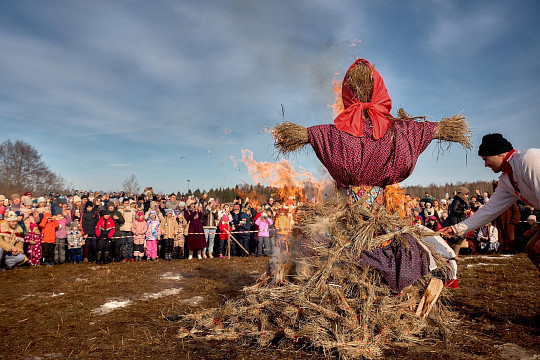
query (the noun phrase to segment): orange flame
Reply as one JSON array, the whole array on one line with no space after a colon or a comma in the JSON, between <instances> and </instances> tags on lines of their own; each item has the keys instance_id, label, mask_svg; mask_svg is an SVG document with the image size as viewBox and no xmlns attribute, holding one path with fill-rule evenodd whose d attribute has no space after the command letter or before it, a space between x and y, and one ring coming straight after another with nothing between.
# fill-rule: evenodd
<instances>
[{"instance_id":1,"label":"orange flame","mask_svg":"<svg viewBox=\"0 0 540 360\"><path fill-rule=\"evenodd\" d=\"M405 189L401 188L400 184L394 184L385 187L386 197L386 204L387 210L391 213L398 212L403 219L406 215L405 204Z\"/></svg>"},{"instance_id":2,"label":"orange flame","mask_svg":"<svg viewBox=\"0 0 540 360\"><path fill-rule=\"evenodd\" d=\"M333 109L335 116L338 116L344 109L344 107L342 99L342 83L341 81L336 79L336 75L337 76L341 75L339 73L335 73L332 82L333 91L335 95L336 98L335 103L329 106Z\"/></svg>"},{"instance_id":3,"label":"orange flame","mask_svg":"<svg viewBox=\"0 0 540 360\"><path fill-rule=\"evenodd\" d=\"M285 159L275 163L267 162L258 162L253 159L253 152L245 148L242 152L242 161L246 165L249 174L255 183L267 184L271 187L277 188L277 194L274 195L282 201L294 202L298 201L305 202L308 198L317 200L321 199L322 190L330 181L317 181L311 173L302 168L295 169L292 162Z\"/></svg>"}]
</instances>

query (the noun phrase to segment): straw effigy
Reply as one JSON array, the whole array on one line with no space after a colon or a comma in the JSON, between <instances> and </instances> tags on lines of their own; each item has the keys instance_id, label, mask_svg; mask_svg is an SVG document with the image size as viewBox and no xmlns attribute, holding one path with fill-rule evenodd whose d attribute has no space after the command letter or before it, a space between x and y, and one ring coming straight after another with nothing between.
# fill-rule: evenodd
<instances>
[{"instance_id":1,"label":"straw effigy","mask_svg":"<svg viewBox=\"0 0 540 360\"><path fill-rule=\"evenodd\" d=\"M276 251L271 261L271 271L261 276L255 285L244 288L242 298L227 301L222 307L183 316L183 321L190 323L190 329L181 330L179 337L204 337L208 339L236 340L239 344L264 346L275 345L285 347L297 345L308 346L321 351L328 355L336 355L343 359L365 358L370 359L382 358L384 350L396 346L421 342L447 340L455 321L442 301L437 301L425 319L415 314L415 310L432 275L427 275L405 288L398 294L393 293L376 270L358 265L358 258L361 251L377 248L392 239L406 246L405 233L420 241L422 234L418 228L411 226L397 214L391 214L382 209L375 212L363 202L349 203L345 198L337 198L330 203L310 205L301 209L298 215L299 223L287 247L288 252ZM436 257L437 263L444 277L445 261Z\"/></svg>"},{"instance_id":2,"label":"straw effigy","mask_svg":"<svg viewBox=\"0 0 540 360\"><path fill-rule=\"evenodd\" d=\"M272 131L274 139L274 144L280 153L285 155L298 150L309 143L308 133L307 128L288 121L285 121L275 127ZM438 124L433 139L439 140L439 143L444 142L448 144L454 143L458 143L467 149L471 149L471 132L467 124L465 116L458 114L448 118L443 118ZM373 90L373 75L371 69L365 64L361 62L348 72L349 87L357 99L361 102L370 102ZM426 120L425 116L414 117L410 117L403 109L399 109L397 117L390 118L394 121L403 121ZM364 112L364 119L370 120L367 112Z\"/></svg>"}]
</instances>

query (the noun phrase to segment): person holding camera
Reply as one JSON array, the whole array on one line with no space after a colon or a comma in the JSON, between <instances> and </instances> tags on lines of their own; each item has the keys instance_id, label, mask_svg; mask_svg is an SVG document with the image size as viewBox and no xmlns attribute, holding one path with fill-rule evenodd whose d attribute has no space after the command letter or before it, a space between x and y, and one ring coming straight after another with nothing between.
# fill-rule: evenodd
<instances>
[{"instance_id":1,"label":"person holding camera","mask_svg":"<svg viewBox=\"0 0 540 360\"><path fill-rule=\"evenodd\" d=\"M111 246L111 239L115 232L115 224L114 220L111 216L110 211L106 209L101 212L101 216L96 226L95 232L98 239L97 254L97 264L101 264L102 262L105 264L109 263L110 259L109 258Z\"/></svg>"},{"instance_id":2,"label":"person holding camera","mask_svg":"<svg viewBox=\"0 0 540 360\"><path fill-rule=\"evenodd\" d=\"M268 256L269 250L269 228L273 223L272 219L268 215L264 210L255 222L258 228L258 232L257 251L256 256L262 256L260 255Z\"/></svg>"}]
</instances>

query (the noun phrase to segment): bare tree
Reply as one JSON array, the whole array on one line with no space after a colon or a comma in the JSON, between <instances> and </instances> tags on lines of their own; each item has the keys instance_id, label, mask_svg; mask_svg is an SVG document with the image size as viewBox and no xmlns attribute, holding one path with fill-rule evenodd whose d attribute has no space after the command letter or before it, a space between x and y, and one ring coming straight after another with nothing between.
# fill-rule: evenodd
<instances>
[{"instance_id":1,"label":"bare tree","mask_svg":"<svg viewBox=\"0 0 540 360\"><path fill-rule=\"evenodd\" d=\"M140 187L136 179L135 173L134 175L133 173L130 177L125 180L122 184L122 188L125 193L129 195L132 194L138 194L140 190Z\"/></svg>"},{"instance_id":2,"label":"bare tree","mask_svg":"<svg viewBox=\"0 0 540 360\"><path fill-rule=\"evenodd\" d=\"M44 194L53 191L64 191L65 181L61 176L54 173L48 167L42 160L36 149L31 145L19 140L14 142L8 140L0 145L0 192L5 193L30 191L37 194Z\"/></svg>"}]
</instances>

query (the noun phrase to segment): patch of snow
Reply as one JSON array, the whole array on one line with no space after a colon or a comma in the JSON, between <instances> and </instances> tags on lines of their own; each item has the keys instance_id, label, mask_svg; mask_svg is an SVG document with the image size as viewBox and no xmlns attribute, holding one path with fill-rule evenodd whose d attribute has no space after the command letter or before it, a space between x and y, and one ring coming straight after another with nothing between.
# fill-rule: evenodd
<instances>
[{"instance_id":1,"label":"patch of snow","mask_svg":"<svg viewBox=\"0 0 540 360\"><path fill-rule=\"evenodd\" d=\"M183 280L183 277L179 274L173 274L172 272L168 272L163 274L160 276L160 279L167 280L174 280L176 281Z\"/></svg>"},{"instance_id":2,"label":"patch of snow","mask_svg":"<svg viewBox=\"0 0 540 360\"><path fill-rule=\"evenodd\" d=\"M56 297L65 295L66 294L62 292L57 294L54 293L50 296L52 297Z\"/></svg>"},{"instance_id":3,"label":"patch of snow","mask_svg":"<svg viewBox=\"0 0 540 360\"><path fill-rule=\"evenodd\" d=\"M499 255L473 255L466 257L463 258L466 259L480 259L499 260L510 258L516 256L512 254L501 254Z\"/></svg>"},{"instance_id":4,"label":"patch of snow","mask_svg":"<svg viewBox=\"0 0 540 360\"><path fill-rule=\"evenodd\" d=\"M133 302L130 300L114 300L106 303L97 308L92 310L92 314L93 313L97 315L102 315L107 314L116 309L120 308L125 307L131 304Z\"/></svg>"},{"instance_id":5,"label":"patch of snow","mask_svg":"<svg viewBox=\"0 0 540 360\"><path fill-rule=\"evenodd\" d=\"M205 298L202 296L195 296L189 299L182 300L179 302L193 305L197 305Z\"/></svg>"},{"instance_id":6,"label":"patch of snow","mask_svg":"<svg viewBox=\"0 0 540 360\"><path fill-rule=\"evenodd\" d=\"M145 301L178 294L182 291L182 288L169 288L156 293L145 293L140 297L134 300L128 300L122 299L112 300L91 311L93 313L97 315L103 315L108 313L116 309L124 307L131 305L135 301Z\"/></svg>"},{"instance_id":7,"label":"patch of snow","mask_svg":"<svg viewBox=\"0 0 540 360\"><path fill-rule=\"evenodd\" d=\"M154 293L149 293L143 294L143 295L139 300L145 301L143 300L162 298L160 297L175 295L180 293L182 289L180 288L169 288L171 289L167 289L160 291L162 292Z\"/></svg>"},{"instance_id":8,"label":"patch of snow","mask_svg":"<svg viewBox=\"0 0 540 360\"><path fill-rule=\"evenodd\" d=\"M488 266L500 266L505 264L489 263L477 263L475 264L468 264L464 266L467 267L471 267Z\"/></svg>"}]
</instances>

